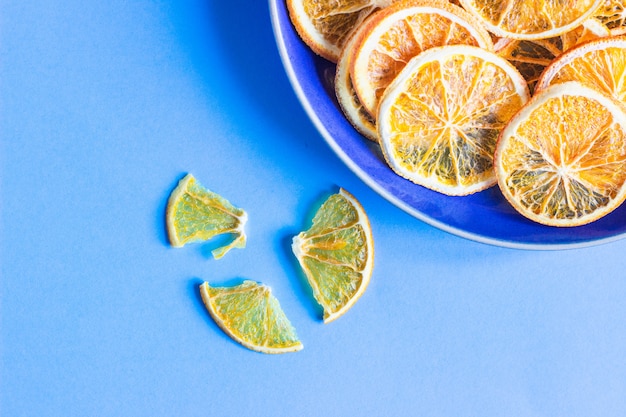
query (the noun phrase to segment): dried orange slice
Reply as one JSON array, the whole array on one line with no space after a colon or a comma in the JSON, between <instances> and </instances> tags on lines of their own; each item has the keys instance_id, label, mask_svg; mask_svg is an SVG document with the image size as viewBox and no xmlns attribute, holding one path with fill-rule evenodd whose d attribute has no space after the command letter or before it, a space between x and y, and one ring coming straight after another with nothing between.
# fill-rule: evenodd
<instances>
[{"instance_id":1,"label":"dried orange slice","mask_svg":"<svg viewBox=\"0 0 626 417\"><path fill-rule=\"evenodd\" d=\"M552 0L546 0L539 2L531 0L460 0L463 7L482 21L486 28L498 36L517 39L544 39L564 34L580 25L595 12L604 0L578 0L574 1Z\"/></svg>"},{"instance_id":2,"label":"dried orange slice","mask_svg":"<svg viewBox=\"0 0 626 417\"><path fill-rule=\"evenodd\" d=\"M585 20L582 25L558 37L561 39L562 51L565 52L574 47L583 43L602 38L611 36L611 31L606 25L596 18L590 18Z\"/></svg>"},{"instance_id":3,"label":"dried orange slice","mask_svg":"<svg viewBox=\"0 0 626 417\"><path fill-rule=\"evenodd\" d=\"M303 346L299 339L293 326L283 311L277 299L273 295L269 287L253 281L247 280L238 285L230 287L215 287L206 282L200 284L200 291L202 299L209 313L219 327L234 340L248 348L263 353L274 354L290 352L301 350Z\"/></svg>"},{"instance_id":4,"label":"dried orange slice","mask_svg":"<svg viewBox=\"0 0 626 417\"><path fill-rule=\"evenodd\" d=\"M381 101L377 122L381 147L388 163L396 173L416 183L448 195L464 195L476 192L494 185L496 180L493 170L493 158L496 141L499 133L509 120L530 98L525 80L513 65L494 53L477 47L457 45L433 48L413 58L387 89Z\"/></svg>"},{"instance_id":5,"label":"dried orange slice","mask_svg":"<svg viewBox=\"0 0 626 417\"><path fill-rule=\"evenodd\" d=\"M537 94L510 122L503 131L497 145L494 163L499 186L506 198L517 211L533 221L552 226L577 226L594 221L609 213L621 204L626 197L626 114L615 100L578 82L569 82L552 86Z\"/></svg>"},{"instance_id":6,"label":"dried orange slice","mask_svg":"<svg viewBox=\"0 0 626 417\"><path fill-rule=\"evenodd\" d=\"M344 189L340 189L339 193L331 195L320 207L314 216L312 226L293 238L292 248L312 289L314 297L324 310L324 322L329 323L346 313L363 294L368 286L374 266L374 244L371 227L366 213L359 201Z\"/></svg>"},{"instance_id":7,"label":"dried orange slice","mask_svg":"<svg viewBox=\"0 0 626 417\"><path fill-rule=\"evenodd\" d=\"M355 128L360 133L365 137L373 141L378 142L378 137L374 119L363 107L354 88L350 71L354 48L364 29L366 29L366 22L355 29L344 46L337 63L335 77L335 92L342 111L348 120Z\"/></svg>"},{"instance_id":8,"label":"dried orange slice","mask_svg":"<svg viewBox=\"0 0 626 417\"><path fill-rule=\"evenodd\" d=\"M337 62L344 43L352 30L360 25L366 17L376 10L388 6L393 0L287 0L287 5L290 18L296 30L304 42L317 54L333 62Z\"/></svg>"},{"instance_id":9,"label":"dried orange slice","mask_svg":"<svg viewBox=\"0 0 626 417\"><path fill-rule=\"evenodd\" d=\"M564 52L578 44L603 37L610 37L610 30L597 19L589 18L582 25L562 35L553 38L529 40L506 38L500 38L493 47L497 54L509 60L520 72L524 77L529 85L530 90L533 91L535 85L545 68Z\"/></svg>"},{"instance_id":10,"label":"dried orange slice","mask_svg":"<svg viewBox=\"0 0 626 417\"><path fill-rule=\"evenodd\" d=\"M544 89L553 84L571 81L578 81L614 97L621 101L626 100L626 37L609 37L586 43L570 50L561 56L546 68L536 86L538 90Z\"/></svg>"},{"instance_id":11,"label":"dried orange slice","mask_svg":"<svg viewBox=\"0 0 626 417\"><path fill-rule=\"evenodd\" d=\"M495 52L500 56L506 59L514 65L525 78L531 91L533 92L535 84L546 67L558 56L562 53L560 45L555 42L558 38L543 39L537 40L523 40L508 38L500 38L494 45Z\"/></svg>"},{"instance_id":12,"label":"dried orange slice","mask_svg":"<svg viewBox=\"0 0 626 417\"><path fill-rule=\"evenodd\" d=\"M619 36L626 35L626 26L621 26L623 27L619 27L611 29L610 30L610 36Z\"/></svg>"},{"instance_id":13,"label":"dried orange slice","mask_svg":"<svg viewBox=\"0 0 626 417\"><path fill-rule=\"evenodd\" d=\"M355 89L362 104L368 113L375 117L378 103L385 89L411 58L432 47L456 44L466 44L478 46L490 50L494 48L490 36L481 26L479 22L461 8L446 1L438 0L410 0L396 3L375 13L367 23L367 27L355 48L352 66L350 70Z\"/></svg>"},{"instance_id":14,"label":"dried orange slice","mask_svg":"<svg viewBox=\"0 0 626 417\"><path fill-rule=\"evenodd\" d=\"M247 221L247 213L242 209L234 206L227 200L218 194L209 190L197 181L192 174L187 174L172 192L168 201L166 212L166 221L169 239L173 247L181 247L189 243L205 241L219 235L228 234L233 235L233 240L227 245L215 249L211 252L215 258L219 259L232 248L244 248L246 244L246 234L244 228Z\"/></svg>"}]
</instances>

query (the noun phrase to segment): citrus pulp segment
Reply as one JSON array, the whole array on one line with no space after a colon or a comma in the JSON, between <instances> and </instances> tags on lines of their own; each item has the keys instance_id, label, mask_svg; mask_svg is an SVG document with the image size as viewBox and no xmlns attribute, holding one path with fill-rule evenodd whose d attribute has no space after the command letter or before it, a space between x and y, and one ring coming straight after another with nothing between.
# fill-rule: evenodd
<instances>
[{"instance_id":1,"label":"citrus pulp segment","mask_svg":"<svg viewBox=\"0 0 626 417\"><path fill-rule=\"evenodd\" d=\"M571 81L578 81L614 97L623 102L626 98L626 37L610 37L588 42L570 50L561 56L548 66L537 83L537 89L544 89L553 84Z\"/></svg>"},{"instance_id":2,"label":"citrus pulp segment","mask_svg":"<svg viewBox=\"0 0 626 417\"><path fill-rule=\"evenodd\" d=\"M405 0L378 11L366 22L367 28L363 30L355 49L350 71L355 90L365 109L375 118L380 98L386 88L411 58L432 47L456 44L469 44L492 50L493 46L490 36L478 21L461 8L443 0Z\"/></svg>"},{"instance_id":3,"label":"citrus pulp segment","mask_svg":"<svg viewBox=\"0 0 626 417\"><path fill-rule=\"evenodd\" d=\"M225 234L233 234L234 238L232 242L225 246L216 249L212 252L215 258L220 258L233 247L240 248L245 247L246 239L244 228L247 218L247 213L243 210L234 206L224 198L202 186L191 174L187 174L183 179L181 179L169 198L166 211L166 220L169 238L173 247L181 247L188 243L208 240L218 235Z\"/></svg>"},{"instance_id":4,"label":"citrus pulp segment","mask_svg":"<svg viewBox=\"0 0 626 417\"><path fill-rule=\"evenodd\" d=\"M550 226L578 226L599 219L619 206L626 196L626 114L615 100L576 81L554 85L540 92L514 117L503 131L497 145L494 164L500 189L506 198L519 213L534 221Z\"/></svg>"},{"instance_id":5,"label":"citrus pulp segment","mask_svg":"<svg viewBox=\"0 0 626 417\"><path fill-rule=\"evenodd\" d=\"M498 135L509 120L529 99L529 92L525 81L513 65L494 53L473 46L458 45L433 48L412 59L388 88L380 103L378 119L379 138L385 159L396 173L418 184L448 195L464 195L476 192L494 185L496 180L493 170L493 155Z\"/></svg>"},{"instance_id":6,"label":"citrus pulp segment","mask_svg":"<svg viewBox=\"0 0 626 417\"><path fill-rule=\"evenodd\" d=\"M339 56L344 43L351 31L358 26L370 14L376 10L388 6L393 0L287 0L287 5L291 21L302 39L315 53L333 62L337 62Z\"/></svg>"},{"instance_id":7,"label":"citrus pulp segment","mask_svg":"<svg viewBox=\"0 0 626 417\"><path fill-rule=\"evenodd\" d=\"M463 7L478 18L489 31L500 37L519 39L544 39L560 35L569 31L580 25L595 12L604 0L547 0L539 2L532 0L460 0Z\"/></svg>"},{"instance_id":8,"label":"citrus pulp segment","mask_svg":"<svg viewBox=\"0 0 626 417\"><path fill-rule=\"evenodd\" d=\"M298 337L294 328L281 308L279 302L271 293L270 288L253 281L246 280L242 284L231 287L212 287L206 281L200 285L202 299L210 315L221 328L233 339L247 348L264 353L276 354L301 350L303 346Z\"/></svg>"},{"instance_id":9,"label":"citrus pulp segment","mask_svg":"<svg viewBox=\"0 0 626 417\"><path fill-rule=\"evenodd\" d=\"M360 203L347 191L340 189L339 193L331 195L322 205L315 214L312 226L293 238L292 248L312 289L314 297L324 310L324 323L331 322L349 310L365 291L369 283L374 263L374 247L370 224L366 214Z\"/></svg>"}]
</instances>

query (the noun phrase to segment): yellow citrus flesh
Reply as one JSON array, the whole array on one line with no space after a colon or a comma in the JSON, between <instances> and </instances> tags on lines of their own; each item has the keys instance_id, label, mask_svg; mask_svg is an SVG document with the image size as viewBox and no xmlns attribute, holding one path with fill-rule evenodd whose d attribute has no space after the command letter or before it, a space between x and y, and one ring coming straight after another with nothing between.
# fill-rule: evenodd
<instances>
[{"instance_id":1,"label":"yellow citrus flesh","mask_svg":"<svg viewBox=\"0 0 626 417\"><path fill-rule=\"evenodd\" d=\"M381 102L378 119L379 136L382 150L387 162L396 173L418 184L448 195L464 195L476 192L494 185L496 180L493 170L493 155L498 135L512 116L527 102L529 95L526 83L517 70L508 62L494 53L475 47L458 45L434 48L423 53L412 60L388 88Z\"/></svg>"},{"instance_id":2,"label":"yellow citrus flesh","mask_svg":"<svg viewBox=\"0 0 626 417\"><path fill-rule=\"evenodd\" d=\"M487 29L498 36L517 39L544 39L564 34L580 25L595 12L604 0L547 0L539 2L532 0L460 0L462 6L481 20Z\"/></svg>"},{"instance_id":3,"label":"yellow citrus flesh","mask_svg":"<svg viewBox=\"0 0 626 417\"><path fill-rule=\"evenodd\" d=\"M369 283L373 268L374 258L374 247L370 224L365 212L360 204L350 193L342 189L338 193L330 196L319 209L314 217L312 227L293 238L292 248L312 289L314 297L324 310L324 322L328 323L336 319L349 310L365 291Z\"/></svg>"},{"instance_id":4,"label":"yellow citrus flesh","mask_svg":"<svg viewBox=\"0 0 626 417\"><path fill-rule=\"evenodd\" d=\"M353 50L357 40L362 36L361 32L366 28L366 22L355 30L345 44L337 63L335 77L335 91L338 101L343 112L346 117L359 133L371 140L376 142L378 141L377 132L374 119L363 107L354 88L350 72L351 61L353 54Z\"/></svg>"},{"instance_id":5,"label":"yellow citrus flesh","mask_svg":"<svg viewBox=\"0 0 626 417\"><path fill-rule=\"evenodd\" d=\"M557 59L547 67L537 84L537 90L546 89L549 85L571 81L577 81L614 97L623 102L626 98L626 37L609 37L586 43L570 50Z\"/></svg>"},{"instance_id":6,"label":"yellow citrus flesh","mask_svg":"<svg viewBox=\"0 0 626 417\"><path fill-rule=\"evenodd\" d=\"M562 46L562 51L565 52L574 47L580 44L601 38L607 37L611 36L611 31L606 25L596 18L589 18L583 22L583 24L574 29L559 36Z\"/></svg>"},{"instance_id":7,"label":"yellow citrus flesh","mask_svg":"<svg viewBox=\"0 0 626 417\"><path fill-rule=\"evenodd\" d=\"M622 0L605 0L593 15L610 29L618 29L626 27L626 3Z\"/></svg>"},{"instance_id":8,"label":"yellow citrus flesh","mask_svg":"<svg viewBox=\"0 0 626 417\"><path fill-rule=\"evenodd\" d=\"M230 287L212 287L206 282L200 285L200 290L203 301L208 311L217 324L233 339L249 349L264 353L274 354L301 350L303 346L298 338L294 328L282 310L277 299L271 293L270 288L252 281L244 281L241 285Z\"/></svg>"},{"instance_id":9,"label":"yellow citrus flesh","mask_svg":"<svg viewBox=\"0 0 626 417\"><path fill-rule=\"evenodd\" d=\"M244 228L247 218L246 212L234 206L224 198L200 185L191 174L187 174L179 183L170 196L166 211L166 219L169 238L173 247L181 247L188 243L208 240L218 235L225 234L234 234L234 239L230 244L214 250L213 254L215 258L220 258L233 247L241 248L245 247L246 239Z\"/></svg>"},{"instance_id":10,"label":"yellow citrus flesh","mask_svg":"<svg viewBox=\"0 0 626 417\"><path fill-rule=\"evenodd\" d=\"M609 97L577 82L569 82L552 86L538 93L511 121L503 131L497 145L494 163L499 186L506 198L518 212L532 220L546 225L567 227L582 225L599 219L620 205L626 196L626 115L619 104Z\"/></svg>"},{"instance_id":11,"label":"yellow citrus flesh","mask_svg":"<svg viewBox=\"0 0 626 417\"><path fill-rule=\"evenodd\" d=\"M494 46L496 53L509 61L517 68L527 81L530 90L534 92L534 87L545 68L564 52L581 43L610 36L610 30L596 19L587 19L582 25L562 35L546 39L529 40L505 38L500 38Z\"/></svg>"},{"instance_id":12,"label":"yellow citrus flesh","mask_svg":"<svg viewBox=\"0 0 626 417\"><path fill-rule=\"evenodd\" d=\"M350 71L354 86L361 103L370 115L376 117L378 104L385 89L411 58L430 48L444 45L465 44L478 46L492 51L493 46L490 36L482 27L478 21L461 8L446 1L434 0L426 1L414 0L396 3L375 13L367 23L367 28L356 45Z\"/></svg>"},{"instance_id":13,"label":"yellow citrus flesh","mask_svg":"<svg viewBox=\"0 0 626 417\"><path fill-rule=\"evenodd\" d=\"M608 30L610 31L610 36L619 36L626 35L626 26L621 26L623 27L620 27Z\"/></svg>"},{"instance_id":14,"label":"yellow citrus flesh","mask_svg":"<svg viewBox=\"0 0 626 417\"><path fill-rule=\"evenodd\" d=\"M366 17L376 10L387 6L395 0L287 0L287 6L291 20L303 41L317 54L333 62L337 62L344 43L352 30L360 25Z\"/></svg>"}]
</instances>

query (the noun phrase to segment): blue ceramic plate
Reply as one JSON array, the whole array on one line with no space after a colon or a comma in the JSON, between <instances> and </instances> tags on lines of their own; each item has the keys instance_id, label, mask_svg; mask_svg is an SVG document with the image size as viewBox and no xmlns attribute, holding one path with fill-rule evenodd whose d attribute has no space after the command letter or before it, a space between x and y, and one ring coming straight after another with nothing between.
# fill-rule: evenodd
<instances>
[{"instance_id":1,"label":"blue ceramic plate","mask_svg":"<svg viewBox=\"0 0 626 417\"><path fill-rule=\"evenodd\" d=\"M271 17L278 48L289 79L305 110L323 137L337 155L366 183L384 197L420 220L446 231L469 239L499 246L527 249L560 249L589 246L621 239L626 236L626 204L603 218L588 225L571 228L555 228L534 223L517 213L502 196L497 186L469 196L459 197L446 196L414 184L398 176L387 166L377 145L361 136L344 117L336 100L333 84L335 65L317 56L301 41L290 21L284 0L270 0Z\"/></svg>"}]
</instances>

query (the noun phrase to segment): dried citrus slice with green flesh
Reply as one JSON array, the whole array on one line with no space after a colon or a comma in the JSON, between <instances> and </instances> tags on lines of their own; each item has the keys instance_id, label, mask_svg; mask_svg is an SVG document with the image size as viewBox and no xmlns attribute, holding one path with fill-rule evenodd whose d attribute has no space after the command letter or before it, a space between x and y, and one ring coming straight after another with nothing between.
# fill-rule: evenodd
<instances>
[{"instance_id":1,"label":"dried citrus slice with green flesh","mask_svg":"<svg viewBox=\"0 0 626 417\"><path fill-rule=\"evenodd\" d=\"M269 287L253 281L246 280L240 285L229 287L212 287L206 282L200 285L200 290L203 301L212 318L230 337L247 348L264 353L283 353L301 350L303 346L298 337L294 328L281 308L277 299L272 295Z\"/></svg>"},{"instance_id":2,"label":"dried citrus slice with green flesh","mask_svg":"<svg viewBox=\"0 0 626 417\"><path fill-rule=\"evenodd\" d=\"M192 175L188 174L181 180L170 196L166 212L166 218L169 237L172 246L181 247L188 243L208 240L218 235L227 234L234 234L234 239L227 245L213 250L214 257L219 259L233 247L240 248L245 247L246 239L244 228L247 218L246 212L234 206L228 201L219 195L207 189L197 182Z\"/></svg>"},{"instance_id":3,"label":"dried citrus slice with green flesh","mask_svg":"<svg viewBox=\"0 0 626 417\"><path fill-rule=\"evenodd\" d=\"M322 205L315 214L311 228L294 237L292 247L294 253L300 264L313 291L314 297L324 310L324 322L328 323L339 317L351 308L367 287L372 273L374 260L374 245L369 221L361 205L350 193L342 189L338 193L331 195Z\"/></svg>"},{"instance_id":4,"label":"dried citrus slice with green flesh","mask_svg":"<svg viewBox=\"0 0 626 417\"><path fill-rule=\"evenodd\" d=\"M609 213L622 203L626 195L626 114L621 106L613 99L578 82L571 82L554 85L538 93L509 123L500 136L496 150L494 164L500 188L506 198L518 212L534 221L551 226L577 226L594 221Z\"/></svg>"},{"instance_id":5,"label":"dried citrus slice with green flesh","mask_svg":"<svg viewBox=\"0 0 626 417\"><path fill-rule=\"evenodd\" d=\"M337 61L344 43L352 30L360 25L366 17L376 10L388 6L393 0L286 0L290 18L302 40L317 54L333 62Z\"/></svg>"}]
</instances>

